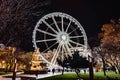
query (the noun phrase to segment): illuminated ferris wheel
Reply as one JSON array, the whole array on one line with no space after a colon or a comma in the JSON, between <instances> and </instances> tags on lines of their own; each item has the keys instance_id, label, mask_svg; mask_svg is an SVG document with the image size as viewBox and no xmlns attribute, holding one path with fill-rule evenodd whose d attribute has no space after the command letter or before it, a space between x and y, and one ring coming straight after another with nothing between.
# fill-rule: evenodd
<instances>
[{"instance_id":1,"label":"illuminated ferris wheel","mask_svg":"<svg viewBox=\"0 0 120 80\"><path fill-rule=\"evenodd\" d=\"M49 60L41 55L42 59L46 62L51 65L55 65L57 61L57 58L59 58L63 59L65 56L70 55L72 54L72 50L76 49L77 48L82 48L83 50L83 52L87 50L87 37L85 32L82 26L81 25L76 19L69 15L65 13L57 12L52 12L54 13L50 13L42 17L37 23L34 29L33 34L33 42L35 49L40 47L41 53L44 53L50 50L51 50L55 49L54 53L51 59L52 60Z\"/></svg>"}]
</instances>

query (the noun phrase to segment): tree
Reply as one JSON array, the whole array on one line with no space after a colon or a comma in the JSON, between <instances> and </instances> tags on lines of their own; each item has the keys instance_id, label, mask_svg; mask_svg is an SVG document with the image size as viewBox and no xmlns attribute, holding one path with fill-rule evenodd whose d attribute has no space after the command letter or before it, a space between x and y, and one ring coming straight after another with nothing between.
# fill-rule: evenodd
<instances>
[{"instance_id":1,"label":"tree","mask_svg":"<svg viewBox=\"0 0 120 80\"><path fill-rule=\"evenodd\" d=\"M120 55L120 19L116 20L111 19L110 22L111 23L105 24L103 25L101 29L102 31L99 35L101 39L101 45L100 45L103 50L104 48L105 52L103 53L107 53L109 57L109 59L112 59L107 61L112 61L114 63L114 67L115 67L117 74L119 72L120 74L120 67L119 69L120 65L120 61L119 63L120 57L117 55ZM113 58L114 56L114 60Z\"/></svg>"},{"instance_id":2,"label":"tree","mask_svg":"<svg viewBox=\"0 0 120 80\"><path fill-rule=\"evenodd\" d=\"M0 59L1 61L5 61L6 65L6 71L7 73L9 69L9 71L13 70L13 69L14 64L13 66L14 63L15 58L17 60L17 64L21 64L26 65L26 69L28 69L29 70L31 66L30 61L31 63L32 57L33 52L29 52L25 53L25 52L17 48L13 47L9 47L11 46L7 47L6 47L3 49L0 48Z\"/></svg>"},{"instance_id":3,"label":"tree","mask_svg":"<svg viewBox=\"0 0 120 80\"><path fill-rule=\"evenodd\" d=\"M76 75L77 73L78 78L80 78L79 71L80 73L80 68L88 68L89 66L89 61L85 58L79 55L79 51L75 51L73 55L72 53L72 56L65 57L65 59L63 61L57 62L60 63L61 66L64 67L68 67L72 69L75 69Z\"/></svg>"},{"instance_id":4,"label":"tree","mask_svg":"<svg viewBox=\"0 0 120 80\"><path fill-rule=\"evenodd\" d=\"M80 68L88 68L89 66L89 61L85 58L83 58L83 57L79 55L79 51L75 51L73 55L72 54L72 59L71 57L69 61L70 61L69 65L70 63L70 68L75 69L75 71L78 77L80 78L79 74L80 70Z\"/></svg>"},{"instance_id":5,"label":"tree","mask_svg":"<svg viewBox=\"0 0 120 80\"><path fill-rule=\"evenodd\" d=\"M8 47L3 48L5 49L0 49L0 57L2 61L5 61L6 65L6 72L9 71L11 71L14 65L13 65L15 57L16 53L15 55L16 51L16 49L17 48L13 47L8 46Z\"/></svg>"},{"instance_id":6,"label":"tree","mask_svg":"<svg viewBox=\"0 0 120 80\"><path fill-rule=\"evenodd\" d=\"M95 58L99 57L100 58L101 58L103 64L103 68L104 76L106 76L106 54L104 52L106 51L104 50L100 47L94 47L93 52L94 54L95 52L94 56L96 53L97 56ZM97 55L97 54L98 54L99 55Z\"/></svg>"},{"instance_id":7,"label":"tree","mask_svg":"<svg viewBox=\"0 0 120 80\"><path fill-rule=\"evenodd\" d=\"M4 43L6 46L11 45L16 47L20 47L20 45L23 49L25 47L23 46L30 45L31 41L31 37L33 30L34 27L36 23L43 13L45 13L45 10L49 7L47 7L50 3L50 1L48 0L0 0L0 43ZM25 45L22 45L23 44Z\"/></svg>"},{"instance_id":8,"label":"tree","mask_svg":"<svg viewBox=\"0 0 120 80\"><path fill-rule=\"evenodd\" d=\"M17 57L18 62L21 63L26 66L25 70L30 70L31 66L31 63L33 52L26 52L28 53L21 54L20 53Z\"/></svg>"},{"instance_id":9,"label":"tree","mask_svg":"<svg viewBox=\"0 0 120 80\"><path fill-rule=\"evenodd\" d=\"M57 58L57 61L59 65L63 67L62 72L62 76L64 73L65 66L67 69L69 65L68 66L69 62L69 59L72 57L68 56L68 57L65 56L64 60L61 60L61 58Z\"/></svg>"}]
</instances>

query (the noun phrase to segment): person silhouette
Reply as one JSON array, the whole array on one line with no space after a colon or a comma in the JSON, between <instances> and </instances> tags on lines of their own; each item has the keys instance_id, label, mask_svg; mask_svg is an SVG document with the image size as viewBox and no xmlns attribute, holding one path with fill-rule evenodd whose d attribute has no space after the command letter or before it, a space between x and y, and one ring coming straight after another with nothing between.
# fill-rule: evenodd
<instances>
[{"instance_id":1,"label":"person silhouette","mask_svg":"<svg viewBox=\"0 0 120 80\"><path fill-rule=\"evenodd\" d=\"M52 72L54 75L55 70L53 67Z\"/></svg>"}]
</instances>

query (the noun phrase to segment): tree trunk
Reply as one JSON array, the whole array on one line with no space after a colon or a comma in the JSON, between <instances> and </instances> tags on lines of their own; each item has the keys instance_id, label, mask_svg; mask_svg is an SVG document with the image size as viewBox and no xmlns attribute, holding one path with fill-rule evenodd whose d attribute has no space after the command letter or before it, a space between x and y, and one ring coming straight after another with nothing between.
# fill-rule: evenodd
<instances>
[{"instance_id":1,"label":"tree trunk","mask_svg":"<svg viewBox=\"0 0 120 80\"><path fill-rule=\"evenodd\" d=\"M8 71L9 63L6 63L6 66L5 73L9 72Z\"/></svg>"},{"instance_id":2,"label":"tree trunk","mask_svg":"<svg viewBox=\"0 0 120 80\"><path fill-rule=\"evenodd\" d=\"M102 57L103 67L104 76L106 76L106 72L105 65L105 61Z\"/></svg>"},{"instance_id":3,"label":"tree trunk","mask_svg":"<svg viewBox=\"0 0 120 80\"><path fill-rule=\"evenodd\" d=\"M81 72L77 69L75 69L75 71L79 79L81 78L79 74Z\"/></svg>"},{"instance_id":4,"label":"tree trunk","mask_svg":"<svg viewBox=\"0 0 120 80\"><path fill-rule=\"evenodd\" d=\"M120 74L120 69L119 71L120 67L119 69L119 63L117 58L117 56L115 60L116 64L114 63L115 64L115 68L117 73Z\"/></svg>"},{"instance_id":5,"label":"tree trunk","mask_svg":"<svg viewBox=\"0 0 120 80\"><path fill-rule=\"evenodd\" d=\"M120 67L118 70L118 71L120 75Z\"/></svg>"},{"instance_id":6,"label":"tree trunk","mask_svg":"<svg viewBox=\"0 0 120 80\"><path fill-rule=\"evenodd\" d=\"M62 75L64 74L64 68L63 66Z\"/></svg>"},{"instance_id":7,"label":"tree trunk","mask_svg":"<svg viewBox=\"0 0 120 80\"><path fill-rule=\"evenodd\" d=\"M119 69L116 65L115 68L116 75L118 72L120 75Z\"/></svg>"},{"instance_id":8,"label":"tree trunk","mask_svg":"<svg viewBox=\"0 0 120 80\"><path fill-rule=\"evenodd\" d=\"M12 68L13 64L10 64L9 71L12 71Z\"/></svg>"},{"instance_id":9,"label":"tree trunk","mask_svg":"<svg viewBox=\"0 0 120 80\"><path fill-rule=\"evenodd\" d=\"M93 61L92 63L93 60L94 59L89 56L88 59L89 57L89 74L90 80L94 80L94 76L93 67Z\"/></svg>"}]
</instances>

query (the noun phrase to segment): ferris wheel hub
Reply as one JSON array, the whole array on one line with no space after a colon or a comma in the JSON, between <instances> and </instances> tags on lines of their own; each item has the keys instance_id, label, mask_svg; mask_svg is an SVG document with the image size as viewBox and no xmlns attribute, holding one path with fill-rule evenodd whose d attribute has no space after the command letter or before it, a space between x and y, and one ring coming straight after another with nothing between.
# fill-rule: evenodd
<instances>
[{"instance_id":1,"label":"ferris wheel hub","mask_svg":"<svg viewBox=\"0 0 120 80\"><path fill-rule=\"evenodd\" d=\"M63 44L67 44L69 42L69 38L68 34L64 32L60 32L57 36L57 39L59 43L63 45Z\"/></svg>"},{"instance_id":2,"label":"ferris wheel hub","mask_svg":"<svg viewBox=\"0 0 120 80\"><path fill-rule=\"evenodd\" d=\"M66 35L62 35L61 37L64 42L67 38L67 36Z\"/></svg>"}]
</instances>

